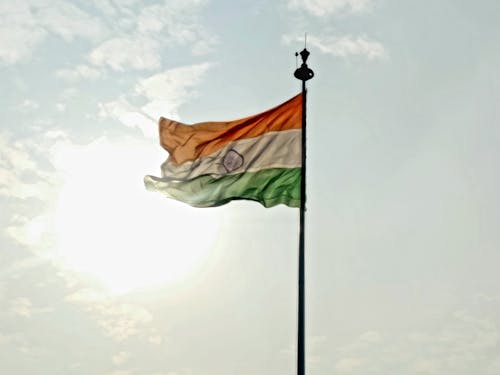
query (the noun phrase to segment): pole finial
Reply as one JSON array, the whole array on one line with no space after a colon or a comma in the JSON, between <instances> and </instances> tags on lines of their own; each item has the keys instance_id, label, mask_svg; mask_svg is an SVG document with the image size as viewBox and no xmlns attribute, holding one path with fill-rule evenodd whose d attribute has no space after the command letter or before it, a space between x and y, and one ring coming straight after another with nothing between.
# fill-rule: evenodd
<instances>
[{"instance_id":1,"label":"pole finial","mask_svg":"<svg viewBox=\"0 0 500 375\"><path fill-rule=\"evenodd\" d=\"M301 59L302 57L302 62L301 66L297 69L295 70L294 75L296 78L304 82L314 77L314 72L308 67L306 62L310 54L310 53L305 47L300 53ZM296 53L296 57L298 55L297 51Z\"/></svg>"}]
</instances>

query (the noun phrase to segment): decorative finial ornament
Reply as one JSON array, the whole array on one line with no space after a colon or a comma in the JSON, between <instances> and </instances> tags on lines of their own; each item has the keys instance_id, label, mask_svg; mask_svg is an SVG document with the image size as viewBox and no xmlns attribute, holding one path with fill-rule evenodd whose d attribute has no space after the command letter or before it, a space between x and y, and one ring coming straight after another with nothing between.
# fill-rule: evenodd
<instances>
[{"instance_id":1,"label":"decorative finial ornament","mask_svg":"<svg viewBox=\"0 0 500 375\"><path fill-rule=\"evenodd\" d=\"M302 57L302 62L301 66L297 69L295 70L294 75L296 78L304 82L314 77L314 72L308 67L306 63L307 59L310 54L308 50L305 47L300 53L301 59ZM298 55L296 52L296 56Z\"/></svg>"},{"instance_id":2,"label":"decorative finial ornament","mask_svg":"<svg viewBox=\"0 0 500 375\"><path fill-rule=\"evenodd\" d=\"M310 55L309 51L305 48L300 52L300 54L304 63L306 63L308 56Z\"/></svg>"}]
</instances>

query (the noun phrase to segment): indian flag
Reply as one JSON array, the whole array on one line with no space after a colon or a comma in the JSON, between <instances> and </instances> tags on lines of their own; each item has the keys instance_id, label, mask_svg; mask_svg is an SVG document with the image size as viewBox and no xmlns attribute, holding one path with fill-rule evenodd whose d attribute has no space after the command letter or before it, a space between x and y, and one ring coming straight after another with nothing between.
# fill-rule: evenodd
<instances>
[{"instance_id":1,"label":"indian flag","mask_svg":"<svg viewBox=\"0 0 500 375\"><path fill-rule=\"evenodd\" d=\"M302 93L282 104L265 112L237 120L222 122L205 122L189 125L160 117L159 124L160 142L170 155L161 167L162 177L146 176L144 180L147 189L160 192L167 196L184 202L196 207L211 207L223 205L232 200L246 199L256 201L267 207L283 204L293 207L300 207L302 101Z\"/></svg>"}]
</instances>

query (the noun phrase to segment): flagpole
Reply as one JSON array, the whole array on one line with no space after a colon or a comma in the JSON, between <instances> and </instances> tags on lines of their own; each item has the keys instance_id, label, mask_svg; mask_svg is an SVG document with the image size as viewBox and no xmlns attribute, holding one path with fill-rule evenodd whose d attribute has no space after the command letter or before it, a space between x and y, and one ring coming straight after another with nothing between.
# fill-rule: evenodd
<instances>
[{"instance_id":1,"label":"flagpole","mask_svg":"<svg viewBox=\"0 0 500 375\"><path fill-rule=\"evenodd\" d=\"M298 282L298 325L297 348L297 375L305 375L305 258L305 250L304 246L305 238L305 221L306 199L306 106L307 92L306 85L306 81L314 77L314 73L306 64L307 59L310 54L305 47L300 53L302 60L301 66L295 70L294 75L296 78L302 81L302 138L301 143L302 149L301 162L301 196L300 213L299 236Z\"/></svg>"}]
</instances>

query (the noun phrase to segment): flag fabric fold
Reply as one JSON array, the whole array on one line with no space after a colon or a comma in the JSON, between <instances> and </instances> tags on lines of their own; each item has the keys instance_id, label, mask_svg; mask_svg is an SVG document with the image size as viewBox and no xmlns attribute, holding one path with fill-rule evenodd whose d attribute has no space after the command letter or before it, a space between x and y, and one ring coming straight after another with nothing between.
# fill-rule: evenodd
<instances>
[{"instance_id":1,"label":"flag fabric fold","mask_svg":"<svg viewBox=\"0 0 500 375\"><path fill-rule=\"evenodd\" d=\"M233 200L243 199L256 201L267 207L283 204L293 207L300 207L302 111L302 93L278 106L259 114L232 121L220 122L206 122L190 125L163 118L159 120L160 143L170 155L161 167L162 177L145 176L144 181L147 189L160 192L167 196L184 202L196 207L211 207L223 205Z\"/></svg>"}]
</instances>

